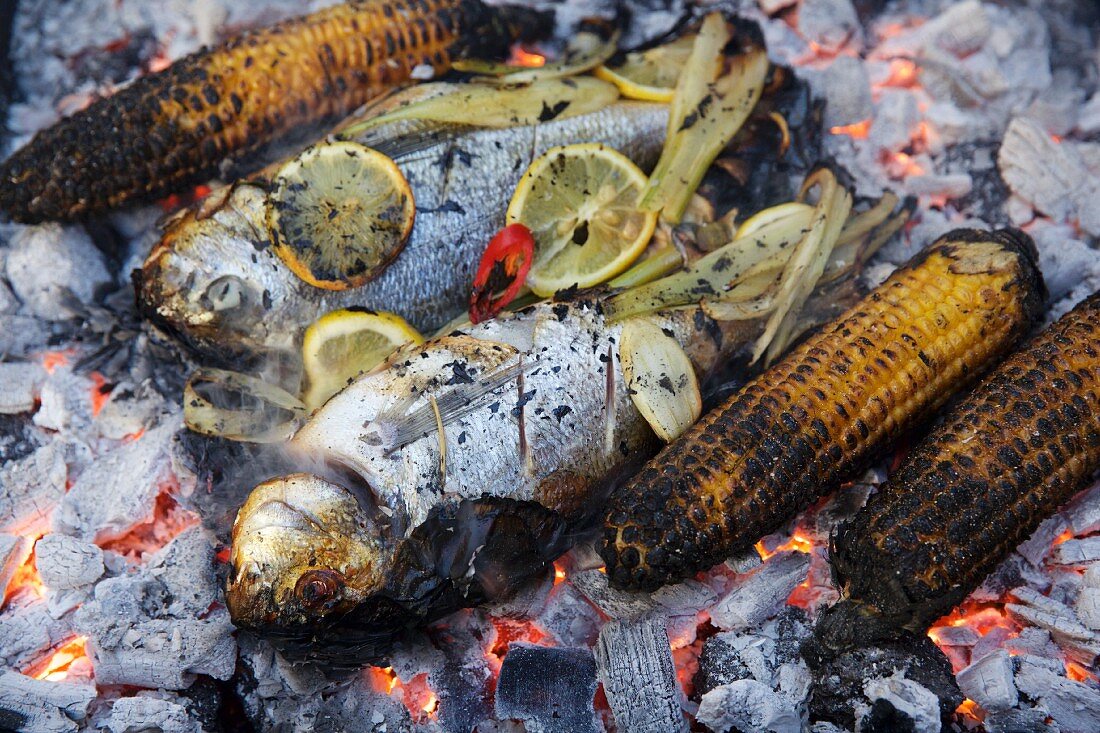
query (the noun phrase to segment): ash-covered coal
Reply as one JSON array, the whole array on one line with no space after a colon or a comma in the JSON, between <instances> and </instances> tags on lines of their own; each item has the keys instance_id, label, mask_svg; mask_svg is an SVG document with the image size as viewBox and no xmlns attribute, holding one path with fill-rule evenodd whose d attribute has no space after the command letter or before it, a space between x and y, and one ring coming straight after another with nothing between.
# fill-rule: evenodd
<instances>
[{"instance_id":1,"label":"ash-covered coal","mask_svg":"<svg viewBox=\"0 0 1100 733\"><path fill-rule=\"evenodd\" d=\"M596 733L599 729L592 702L597 688L596 664L590 649L574 648L556 648L514 643L509 648L502 665L497 683L495 709L497 718L523 721L529 730L536 729L551 733Z\"/></svg>"}]
</instances>

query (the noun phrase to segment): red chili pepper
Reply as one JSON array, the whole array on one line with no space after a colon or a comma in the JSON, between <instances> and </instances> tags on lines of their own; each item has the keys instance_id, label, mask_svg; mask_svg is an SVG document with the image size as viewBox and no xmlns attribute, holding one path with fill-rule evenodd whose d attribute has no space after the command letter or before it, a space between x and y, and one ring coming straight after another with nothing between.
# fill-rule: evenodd
<instances>
[{"instance_id":1,"label":"red chili pepper","mask_svg":"<svg viewBox=\"0 0 1100 733\"><path fill-rule=\"evenodd\" d=\"M493 317L517 296L524 283L533 260L534 240L529 229L521 224L512 224L505 227L491 239L480 261L474 280L469 309L470 321L475 324Z\"/></svg>"}]
</instances>

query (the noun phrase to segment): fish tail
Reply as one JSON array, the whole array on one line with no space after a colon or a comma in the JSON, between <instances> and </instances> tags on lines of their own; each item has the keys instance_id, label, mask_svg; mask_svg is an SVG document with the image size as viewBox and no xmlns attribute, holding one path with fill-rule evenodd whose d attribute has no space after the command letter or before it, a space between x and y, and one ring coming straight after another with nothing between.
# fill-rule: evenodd
<instances>
[{"instance_id":1,"label":"fish tail","mask_svg":"<svg viewBox=\"0 0 1100 733\"><path fill-rule=\"evenodd\" d=\"M409 81L415 67L430 66L436 74L447 69L454 58L464 56L500 56L516 37L535 31L533 13L490 8L478 0L361 0L340 4L251 33L185 57L161 72L141 77L127 87L44 130L0 166L0 210L15 220L28 223L79 218L126 204L152 200L215 176L222 160L250 155L281 135L341 117L387 89Z\"/></svg>"}]
</instances>

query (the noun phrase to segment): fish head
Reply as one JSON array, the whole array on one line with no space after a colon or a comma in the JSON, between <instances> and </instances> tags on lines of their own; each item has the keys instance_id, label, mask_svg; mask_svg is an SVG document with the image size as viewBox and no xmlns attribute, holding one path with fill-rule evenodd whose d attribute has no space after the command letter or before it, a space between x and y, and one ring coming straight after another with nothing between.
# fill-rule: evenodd
<instances>
[{"instance_id":1,"label":"fish head","mask_svg":"<svg viewBox=\"0 0 1100 733\"><path fill-rule=\"evenodd\" d=\"M197 207L187 209L166 223L162 237L137 274L137 292L140 309L154 322L199 351L227 355L253 353L284 345L270 343L270 324L279 322L281 305L290 299L285 268L271 250L265 219L265 191L257 185L241 184L214 192Z\"/></svg>"},{"instance_id":2,"label":"fish head","mask_svg":"<svg viewBox=\"0 0 1100 733\"><path fill-rule=\"evenodd\" d=\"M308 635L319 626L334 623L384 586L390 559L382 540L382 531L351 491L311 474L293 474L265 482L254 489L238 513L232 530L231 573L226 592L227 604L235 625L258 630L273 630L283 636Z\"/></svg>"}]
</instances>

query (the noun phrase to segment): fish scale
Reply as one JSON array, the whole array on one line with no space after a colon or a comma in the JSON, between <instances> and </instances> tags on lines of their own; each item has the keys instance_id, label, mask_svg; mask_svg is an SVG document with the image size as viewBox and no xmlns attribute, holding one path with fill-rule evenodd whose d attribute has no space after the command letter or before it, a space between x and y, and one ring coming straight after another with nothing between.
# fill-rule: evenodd
<instances>
[{"instance_id":1,"label":"fish scale","mask_svg":"<svg viewBox=\"0 0 1100 733\"><path fill-rule=\"evenodd\" d=\"M711 566L751 545L843 480L853 476L893 439L916 425L1006 352L1031 325L1041 309L1041 280L1035 267L1033 245L1017 233L950 232L841 317L702 419L610 498L602 550L610 579L619 586L650 590Z\"/></svg>"},{"instance_id":2,"label":"fish scale","mask_svg":"<svg viewBox=\"0 0 1100 733\"><path fill-rule=\"evenodd\" d=\"M1100 466L1100 294L1094 294L1017 352L946 416L941 426L915 447L899 470L833 538L831 554L835 576L846 597L889 619L892 623L920 632L958 603L1046 518L1082 488Z\"/></svg>"},{"instance_id":3,"label":"fish scale","mask_svg":"<svg viewBox=\"0 0 1100 733\"><path fill-rule=\"evenodd\" d=\"M452 58L468 54L501 55L521 30L510 22L520 16L491 9L476 0L352 0L240 36L220 46L187 56L161 72L140 77L127 87L44 130L0 166L0 210L25 223L78 218L134 202L149 201L215 176L223 159L250 155L281 135L345 115L384 91L409 81L414 68L425 64L437 73L448 69Z\"/></svg>"}]
</instances>

